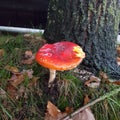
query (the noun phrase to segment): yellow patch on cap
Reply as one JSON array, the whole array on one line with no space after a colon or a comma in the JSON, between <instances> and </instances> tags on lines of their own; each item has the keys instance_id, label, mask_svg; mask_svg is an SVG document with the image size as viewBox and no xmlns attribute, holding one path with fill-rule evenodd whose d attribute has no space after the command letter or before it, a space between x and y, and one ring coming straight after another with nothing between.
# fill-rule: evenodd
<instances>
[{"instance_id":1,"label":"yellow patch on cap","mask_svg":"<svg viewBox=\"0 0 120 120\"><path fill-rule=\"evenodd\" d=\"M85 54L80 46L75 46L74 48L73 46L73 51L76 52L76 56L81 58L85 58Z\"/></svg>"}]
</instances>

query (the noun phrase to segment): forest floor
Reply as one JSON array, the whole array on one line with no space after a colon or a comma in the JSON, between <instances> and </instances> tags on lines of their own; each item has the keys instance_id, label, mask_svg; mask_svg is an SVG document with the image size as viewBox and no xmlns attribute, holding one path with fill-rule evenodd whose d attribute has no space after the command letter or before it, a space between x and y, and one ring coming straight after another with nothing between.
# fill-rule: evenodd
<instances>
[{"instance_id":1,"label":"forest floor","mask_svg":"<svg viewBox=\"0 0 120 120\"><path fill-rule=\"evenodd\" d=\"M35 60L35 54L38 49L47 42L47 41L42 38L40 34L18 34L20 35L15 34L13 35L0 33L0 120L59 120L70 113L75 111L86 104L95 100L101 96L103 96L113 90L119 88L120 82L110 82L109 78L105 73L101 71L99 75L95 76L91 73L85 70L81 70L79 67L69 71L65 71L61 72L57 71L57 75L55 81L49 89L48 86L49 70L39 65ZM79 114L72 118L72 120L95 120L93 119L100 120L120 120L120 92L117 94L115 94L95 104L81 112L77 113ZM119 55L117 59L119 65ZM118 53L120 48L117 48Z\"/></svg>"}]
</instances>

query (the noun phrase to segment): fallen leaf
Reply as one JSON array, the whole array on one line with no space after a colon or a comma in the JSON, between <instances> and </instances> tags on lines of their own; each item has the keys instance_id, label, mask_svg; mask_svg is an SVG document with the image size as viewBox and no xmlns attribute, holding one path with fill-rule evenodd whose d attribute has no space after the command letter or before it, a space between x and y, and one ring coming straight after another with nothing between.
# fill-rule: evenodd
<instances>
[{"instance_id":1,"label":"fallen leaf","mask_svg":"<svg viewBox=\"0 0 120 120\"><path fill-rule=\"evenodd\" d=\"M28 118L24 118L24 120L30 120Z\"/></svg>"},{"instance_id":2,"label":"fallen leaf","mask_svg":"<svg viewBox=\"0 0 120 120\"><path fill-rule=\"evenodd\" d=\"M33 64L33 62L34 58L30 58L26 60L27 59L25 59L21 61L23 63L21 64L25 64L29 65Z\"/></svg>"},{"instance_id":3,"label":"fallen leaf","mask_svg":"<svg viewBox=\"0 0 120 120\"><path fill-rule=\"evenodd\" d=\"M89 80L88 80L83 84L85 85L92 88L98 88L100 84L100 80L101 81L98 77L92 76L91 76Z\"/></svg>"},{"instance_id":4,"label":"fallen leaf","mask_svg":"<svg viewBox=\"0 0 120 120\"><path fill-rule=\"evenodd\" d=\"M5 69L13 73L18 73L19 71L17 67L13 67L13 66L8 65L4 67Z\"/></svg>"},{"instance_id":5,"label":"fallen leaf","mask_svg":"<svg viewBox=\"0 0 120 120\"><path fill-rule=\"evenodd\" d=\"M58 115L61 111L54 105L49 101L48 100L47 109L48 113L54 118L57 118Z\"/></svg>"},{"instance_id":6,"label":"fallen leaf","mask_svg":"<svg viewBox=\"0 0 120 120\"><path fill-rule=\"evenodd\" d=\"M28 64L28 65L32 64L35 58L35 54L31 53L33 52L29 50L30 51L26 51L24 55L24 58L21 62L24 64Z\"/></svg>"},{"instance_id":7,"label":"fallen leaf","mask_svg":"<svg viewBox=\"0 0 120 120\"><path fill-rule=\"evenodd\" d=\"M11 77L8 81L9 83L15 87L16 87L24 81L26 77L30 79L32 79L33 77L33 70L31 69L27 70L23 70L22 72L16 73L14 72ZM34 78L34 81L38 79L36 77L36 79Z\"/></svg>"},{"instance_id":8,"label":"fallen leaf","mask_svg":"<svg viewBox=\"0 0 120 120\"><path fill-rule=\"evenodd\" d=\"M5 52L4 49L0 49L0 58L4 56Z\"/></svg>"},{"instance_id":9,"label":"fallen leaf","mask_svg":"<svg viewBox=\"0 0 120 120\"><path fill-rule=\"evenodd\" d=\"M53 118L49 113L45 113L45 115L44 120L57 120L57 118Z\"/></svg>"},{"instance_id":10,"label":"fallen leaf","mask_svg":"<svg viewBox=\"0 0 120 120\"><path fill-rule=\"evenodd\" d=\"M24 81L24 75L20 73L15 73L17 74L13 74L11 78L10 78L8 82L13 86L16 87L22 82Z\"/></svg>"},{"instance_id":11,"label":"fallen leaf","mask_svg":"<svg viewBox=\"0 0 120 120\"><path fill-rule=\"evenodd\" d=\"M95 120L94 116L92 112L89 107L80 112L79 111L76 115L75 113L74 116L69 117L71 118L66 119L65 115L66 116L69 115L72 111L73 113L73 108L66 107L65 112L62 113L58 108L49 101L48 100L47 109L47 114L46 112L44 120L65 120L63 119L67 120ZM89 102L89 98L88 95L85 95L84 102L84 104L87 104Z\"/></svg>"},{"instance_id":12,"label":"fallen leaf","mask_svg":"<svg viewBox=\"0 0 120 120\"><path fill-rule=\"evenodd\" d=\"M111 83L114 83L112 84L120 85L120 80L118 80Z\"/></svg>"},{"instance_id":13,"label":"fallen leaf","mask_svg":"<svg viewBox=\"0 0 120 120\"><path fill-rule=\"evenodd\" d=\"M109 79L109 78L106 73L102 72L100 72L100 77L102 80L103 81L104 81L109 84L110 83L118 85L120 85L120 80L115 80L117 81L113 80L115 81Z\"/></svg>"},{"instance_id":14,"label":"fallen leaf","mask_svg":"<svg viewBox=\"0 0 120 120\"><path fill-rule=\"evenodd\" d=\"M65 112L65 114L69 114L73 112L73 108L69 107L66 107L65 110L64 114Z\"/></svg>"},{"instance_id":15,"label":"fallen leaf","mask_svg":"<svg viewBox=\"0 0 120 120\"><path fill-rule=\"evenodd\" d=\"M20 97L24 97L26 100L28 97L28 93L30 92L28 88L28 87L32 87L34 84L35 86L38 79L38 77L33 76L33 70L31 69L27 69L29 70L24 70L20 72L15 73L15 72L13 73L11 77L8 81L7 86L6 88L8 93L11 98L15 99L19 99ZM26 87L22 84L20 83L23 83L26 79L27 78L29 79L27 87ZM19 88L18 86L19 84Z\"/></svg>"},{"instance_id":16,"label":"fallen leaf","mask_svg":"<svg viewBox=\"0 0 120 120\"><path fill-rule=\"evenodd\" d=\"M12 86L13 85L9 84L7 86L7 92L9 96L13 99L17 99L17 94L18 96L17 91L16 87Z\"/></svg>"},{"instance_id":17,"label":"fallen leaf","mask_svg":"<svg viewBox=\"0 0 120 120\"><path fill-rule=\"evenodd\" d=\"M116 49L117 51L118 56L120 53L120 47L117 47Z\"/></svg>"},{"instance_id":18,"label":"fallen leaf","mask_svg":"<svg viewBox=\"0 0 120 120\"><path fill-rule=\"evenodd\" d=\"M84 98L84 105L86 105L90 100L87 94L86 94Z\"/></svg>"},{"instance_id":19,"label":"fallen leaf","mask_svg":"<svg viewBox=\"0 0 120 120\"><path fill-rule=\"evenodd\" d=\"M31 50L27 50L29 51L25 51L25 58L31 58L32 56L33 55Z\"/></svg>"},{"instance_id":20,"label":"fallen leaf","mask_svg":"<svg viewBox=\"0 0 120 120\"><path fill-rule=\"evenodd\" d=\"M88 108L84 110L78 114L76 114L73 118L72 116L71 120L95 120L94 116L90 109ZM63 118L63 120L64 120L64 119ZM70 119L69 118L69 120L70 120Z\"/></svg>"},{"instance_id":21,"label":"fallen leaf","mask_svg":"<svg viewBox=\"0 0 120 120\"><path fill-rule=\"evenodd\" d=\"M47 114L46 112L44 120L59 120L67 115L67 111L68 113L73 109L67 108L66 107L66 111L62 113L56 106L49 101L48 100L47 109Z\"/></svg>"}]
</instances>

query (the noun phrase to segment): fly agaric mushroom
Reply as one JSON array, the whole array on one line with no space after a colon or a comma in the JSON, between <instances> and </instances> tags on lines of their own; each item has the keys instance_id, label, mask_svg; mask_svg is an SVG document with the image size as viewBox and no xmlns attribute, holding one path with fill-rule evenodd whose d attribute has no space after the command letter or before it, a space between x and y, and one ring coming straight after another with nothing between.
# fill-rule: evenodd
<instances>
[{"instance_id":1,"label":"fly agaric mushroom","mask_svg":"<svg viewBox=\"0 0 120 120\"><path fill-rule=\"evenodd\" d=\"M59 42L52 44L46 44L40 48L36 54L36 57L35 58L38 63L43 66L47 68L49 68L50 72L50 76L48 85L50 88L50 84L54 81L56 74L56 70L60 71L69 70L74 68L82 62L83 58L85 58L85 54L82 49L81 47L74 43L66 41L61 41L63 42Z\"/></svg>"}]
</instances>

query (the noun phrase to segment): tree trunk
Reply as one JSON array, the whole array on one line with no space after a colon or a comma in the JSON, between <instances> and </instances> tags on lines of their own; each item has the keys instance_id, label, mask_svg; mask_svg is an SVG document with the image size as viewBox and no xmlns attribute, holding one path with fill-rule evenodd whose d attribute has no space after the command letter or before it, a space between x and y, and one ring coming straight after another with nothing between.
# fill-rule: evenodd
<instances>
[{"instance_id":1,"label":"tree trunk","mask_svg":"<svg viewBox=\"0 0 120 120\"><path fill-rule=\"evenodd\" d=\"M98 73L99 71L103 71L109 74L109 76L115 79L120 79L120 68L117 64L116 59L116 50L115 46L116 40L116 32L118 28L118 23L120 19L119 17L120 15L120 11L119 11L116 0L50 0L50 2L48 12L48 20L47 27L46 27L44 35L47 40L51 43L60 41L64 39L74 42L78 44L82 47L86 54L86 57L83 62L82 65L84 65L86 69L88 69L94 73Z\"/></svg>"}]
</instances>

